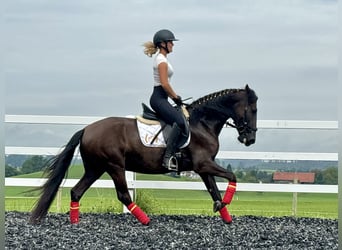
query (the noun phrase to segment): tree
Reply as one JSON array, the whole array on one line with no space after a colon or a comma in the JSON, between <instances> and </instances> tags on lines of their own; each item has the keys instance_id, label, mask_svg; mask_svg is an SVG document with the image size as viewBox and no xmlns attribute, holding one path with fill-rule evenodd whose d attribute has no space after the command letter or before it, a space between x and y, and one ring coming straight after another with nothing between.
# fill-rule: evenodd
<instances>
[{"instance_id":1,"label":"tree","mask_svg":"<svg viewBox=\"0 0 342 250\"><path fill-rule=\"evenodd\" d=\"M250 183L256 183L258 182L257 177L257 170L253 169L246 171L246 173L244 177L243 178L243 182Z\"/></svg>"},{"instance_id":2,"label":"tree","mask_svg":"<svg viewBox=\"0 0 342 250\"><path fill-rule=\"evenodd\" d=\"M314 183L317 184L324 184L324 178L322 170L318 169L316 169L310 172L316 173L315 174L315 179Z\"/></svg>"},{"instance_id":3,"label":"tree","mask_svg":"<svg viewBox=\"0 0 342 250\"><path fill-rule=\"evenodd\" d=\"M264 183L270 183L272 180L272 174L270 173L265 172L267 171L257 171L257 175L256 176L258 181L260 182L260 181Z\"/></svg>"},{"instance_id":4,"label":"tree","mask_svg":"<svg viewBox=\"0 0 342 250\"><path fill-rule=\"evenodd\" d=\"M33 156L25 161L22 166L21 172L24 174L26 174L41 171L45 166L47 162L47 160L45 157L41 156Z\"/></svg>"},{"instance_id":5,"label":"tree","mask_svg":"<svg viewBox=\"0 0 342 250\"><path fill-rule=\"evenodd\" d=\"M20 174L20 170L19 172L16 168L9 165L5 165L5 177L8 177L15 176Z\"/></svg>"},{"instance_id":6,"label":"tree","mask_svg":"<svg viewBox=\"0 0 342 250\"><path fill-rule=\"evenodd\" d=\"M235 171L235 175L239 182L240 181L242 180L244 176L244 172L240 170L236 170L238 171Z\"/></svg>"},{"instance_id":7,"label":"tree","mask_svg":"<svg viewBox=\"0 0 342 250\"><path fill-rule=\"evenodd\" d=\"M228 171L233 172L231 164L228 164L226 168L227 170Z\"/></svg>"},{"instance_id":8,"label":"tree","mask_svg":"<svg viewBox=\"0 0 342 250\"><path fill-rule=\"evenodd\" d=\"M336 167L329 167L323 171L323 174L324 184L338 184L338 168Z\"/></svg>"}]
</instances>

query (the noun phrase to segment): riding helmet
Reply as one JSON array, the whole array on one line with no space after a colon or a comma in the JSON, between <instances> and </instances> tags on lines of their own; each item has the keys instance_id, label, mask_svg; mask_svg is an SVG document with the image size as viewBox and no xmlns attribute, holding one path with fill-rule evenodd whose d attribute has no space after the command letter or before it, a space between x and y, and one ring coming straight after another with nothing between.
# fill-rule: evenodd
<instances>
[{"instance_id":1,"label":"riding helmet","mask_svg":"<svg viewBox=\"0 0 342 250\"><path fill-rule=\"evenodd\" d=\"M166 29L162 29L155 33L154 37L153 38L153 42L155 46L162 42L173 41L177 41L179 40L175 38L174 34L170 31Z\"/></svg>"}]
</instances>

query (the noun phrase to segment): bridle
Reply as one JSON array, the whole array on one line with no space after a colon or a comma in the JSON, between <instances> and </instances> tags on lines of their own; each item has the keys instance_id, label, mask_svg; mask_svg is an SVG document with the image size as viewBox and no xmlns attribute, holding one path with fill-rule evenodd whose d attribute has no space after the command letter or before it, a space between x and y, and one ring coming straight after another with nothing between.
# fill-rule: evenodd
<instances>
[{"instance_id":1,"label":"bridle","mask_svg":"<svg viewBox=\"0 0 342 250\"><path fill-rule=\"evenodd\" d=\"M245 106L244 113L244 115L242 123L238 124L238 125L231 123L227 120L225 123L226 126L229 126L237 129L240 135L241 134L245 134L258 131L257 130L257 128L252 128L248 125L247 118L247 114L248 106Z\"/></svg>"}]
</instances>

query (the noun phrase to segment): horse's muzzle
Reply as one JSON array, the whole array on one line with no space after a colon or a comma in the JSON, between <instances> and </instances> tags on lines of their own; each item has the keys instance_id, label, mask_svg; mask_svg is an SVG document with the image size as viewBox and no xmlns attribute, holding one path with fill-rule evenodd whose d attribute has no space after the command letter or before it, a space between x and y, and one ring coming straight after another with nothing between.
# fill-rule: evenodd
<instances>
[{"instance_id":1,"label":"horse's muzzle","mask_svg":"<svg viewBox=\"0 0 342 250\"><path fill-rule=\"evenodd\" d=\"M251 132L253 133L246 134L242 134L238 136L238 140L246 146L249 146L255 143L256 139L256 137L255 132Z\"/></svg>"}]
</instances>

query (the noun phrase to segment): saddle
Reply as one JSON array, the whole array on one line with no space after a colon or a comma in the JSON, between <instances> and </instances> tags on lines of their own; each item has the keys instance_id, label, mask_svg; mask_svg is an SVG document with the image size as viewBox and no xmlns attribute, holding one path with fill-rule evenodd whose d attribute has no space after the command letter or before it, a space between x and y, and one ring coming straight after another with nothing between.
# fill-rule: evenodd
<instances>
[{"instance_id":1,"label":"saddle","mask_svg":"<svg viewBox=\"0 0 342 250\"><path fill-rule=\"evenodd\" d=\"M142 103L143 113L141 116L137 116L137 121L145 125L146 126L159 126L157 132L153 133L155 134L150 142L149 141L150 146L154 146L151 144L153 144L160 134L161 132L165 143L167 140L171 131L172 127L164 122L153 110L149 108L146 104ZM189 114L185 108L182 108L182 111L177 107L175 107L180 113L181 111L183 115L183 119L185 120L186 127L182 134L177 146L179 148L183 148L187 146L190 141L190 131L188 123ZM142 133L141 132L138 125L139 132ZM144 144L147 146L145 142Z\"/></svg>"},{"instance_id":2,"label":"saddle","mask_svg":"<svg viewBox=\"0 0 342 250\"><path fill-rule=\"evenodd\" d=\"M142 103L143 112L142 117L143 118L148 120L159 121L161 120L153 110L149 108L146 104ZM189 114L187 110L182 105L182 112L186 119L187 121L189 118ZM177 108L176 106L175 108Z\"/></svg>"}]
</instances>

